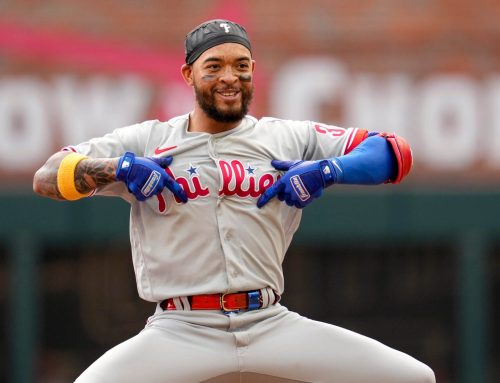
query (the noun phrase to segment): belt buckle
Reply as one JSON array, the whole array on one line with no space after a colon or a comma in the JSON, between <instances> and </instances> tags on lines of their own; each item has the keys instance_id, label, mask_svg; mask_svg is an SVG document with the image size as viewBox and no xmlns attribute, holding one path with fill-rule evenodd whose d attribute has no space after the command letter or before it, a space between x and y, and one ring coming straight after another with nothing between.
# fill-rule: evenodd
<instances>
[{"instance_id":1,"label":"belt buckle","mask_svg":"<svg viewBox=\"0 0 500 383\"><path fill-rule=\"evenodd\" d=\"M229 293L222 293L220 299L220 305L223 312L226 313L238 312L241 310L239 309L231 309L226 307L225 304L226 303L225 299L226 295L231 294Z\"/></svg>"}]
</instances>

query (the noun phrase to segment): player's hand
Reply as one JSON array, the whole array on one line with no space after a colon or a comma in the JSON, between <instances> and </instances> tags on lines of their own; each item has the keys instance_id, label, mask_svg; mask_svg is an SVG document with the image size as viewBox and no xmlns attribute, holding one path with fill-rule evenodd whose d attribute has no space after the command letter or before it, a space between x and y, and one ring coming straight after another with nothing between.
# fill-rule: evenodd
<instances>
[{"instance_id":1,"label":"player's hand","mask_svg":"<svg viewBox=\"0 0 500 383\"><path fill-rule=\"evenodd\" d=\"M331 160L311 161L284 161L274 160L270 163L278 170L287 172L262 194L256 204L260 208L277 195L278 200L284 201L287 205L299 208L303 208L321 195L324 188L334 183L337 177L337 173Z\"/></svg>"},{"instance_id":2,"label":"player's hand","mask_svg":"<svg viewBox=\"0 0 500 383\"><path fill-rule=\"evenodd\" d=\"M172 161L172 156L160 158L136 157L134 153L130 152L126 152L119 160L116 175L116 179L125 183L128 189L139 201L143 201L150 197L161 193L165 186L177 197L183 202L187 202L187 196L182 187L168 174L164 170Z\"/></svg>"}]
</instances>

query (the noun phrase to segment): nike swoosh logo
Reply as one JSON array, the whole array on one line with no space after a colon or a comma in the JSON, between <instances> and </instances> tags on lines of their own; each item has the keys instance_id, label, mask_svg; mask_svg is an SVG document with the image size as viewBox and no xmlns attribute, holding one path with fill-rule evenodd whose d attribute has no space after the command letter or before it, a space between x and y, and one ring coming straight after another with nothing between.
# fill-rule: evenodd
<instances>
[{"instance_id":1,"label":"nike swoosh logo","mask_svg":"<svg viewBox=\"0 0 500 383\"><path fill-rule=\"evenodd\" d=\"M159 147L155 149L155 154L158 155L167 151L177 148L177 146L169 146L171 147L159 148Z\"/></svg>"}]
</instances>

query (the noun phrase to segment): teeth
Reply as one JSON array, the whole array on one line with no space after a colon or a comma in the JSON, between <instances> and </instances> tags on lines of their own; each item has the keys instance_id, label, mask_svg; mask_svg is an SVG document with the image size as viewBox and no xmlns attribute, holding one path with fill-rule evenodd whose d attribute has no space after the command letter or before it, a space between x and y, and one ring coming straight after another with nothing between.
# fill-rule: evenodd
<instances>
[{"instance_id":1,"label":"teeth","mask_svg":"<svg viewBox=\"0 0 500 383\"><path fill-rule=\"evenodd\" d=\"M236 95L236 92L219 92L224 96L232 96Z\"/></svg>"}]
</instances>

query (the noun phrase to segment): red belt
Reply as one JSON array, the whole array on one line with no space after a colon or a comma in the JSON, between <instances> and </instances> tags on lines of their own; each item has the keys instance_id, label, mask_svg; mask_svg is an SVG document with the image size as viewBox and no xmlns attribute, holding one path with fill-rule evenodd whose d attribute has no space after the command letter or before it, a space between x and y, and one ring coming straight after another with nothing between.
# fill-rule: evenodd
<instances>
[{"instance_id":1,"label":"red belt","mask_svg":"<svg viewBox=\"0 0 500 383\"><path fill-rule=\"evenodd\" d=\"M170 298L165 300L160 303L160 307L166 310L176 310L180 309L189 310L221 310L226 312L230 312L242 310L254 310L262 307L262 295L260 290L253 291L250 291L234 293L216 294L206 294L184 297L184 299L178 298ZM174 299L179 299L178 301L183 307L179 308ZM276 300L272 304L276 302L279 296L276 294ZM184 307L188 305L190 307Z\"/></svg>"}]
</instances>

